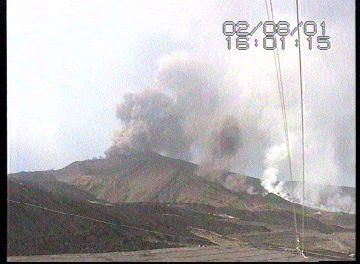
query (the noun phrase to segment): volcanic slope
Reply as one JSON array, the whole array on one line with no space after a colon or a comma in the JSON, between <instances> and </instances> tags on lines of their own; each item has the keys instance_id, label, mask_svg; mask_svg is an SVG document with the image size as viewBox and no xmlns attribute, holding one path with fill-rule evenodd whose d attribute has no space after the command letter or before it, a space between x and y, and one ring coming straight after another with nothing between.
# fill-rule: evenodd
<instances>
[{"instance_id":1,"label":"volcanic slope","mask_svg":"<svg viewBox=\"0 0 360 264\"><path fill-rule=\"evenodd\" d=\"M63 182L75 186L99 199L112 203L139 202L178 203L193 203L209 205L217 207L227 207L241 209L292 209L291 203L275 195L263 195L264 191L258 179L227 172L209 172L205 175L198 165L178 159L174 159L162 156L153 152L143 153L133 152L121 155L114 159L100 159L80 161L75 162L62 169L56 170L33 172L22 172L8 175L10 179L16 179L29 182L35 182L47 188L54 188L55 182ZM221 178L235 175L242 184L240 189L233 190L227 185L226 181L214 180L214 174ZM301 206L295 205L299 211ZM251 192L246 191L251 188Z\"/></svg>"},{"instance_id":2,"label":"volcanic slope","mask_svg":"<svg viewBox=\"0 0 360 264\"><path fill-rule=\"evenodd\" d=\"M100 201L94 203L85 195L79 195L75 197L69 192L66 197L61 188L51 189L20 180L8 180L8 224L7 235L8 239L7 248L8 256L15 255L30 255L124 251L204 245L233 245L237 243L248 243L258 246L268 246L272 243L263 244L257 236L268 237L277 237L284 232L288 232L285 238L293 243L294 239L291 230L293 225L291 212L284 210L273 210L253 211L196 204L129 203L119 204L107 204ZM347 230L337 225L327 224L316 218L307 216L306 220L307 230L322 236L329 236L337 234L346 234ZM283 245L283 240L277 240L278 244ZM61 187L66 188L67 184L63 183ZM71 191L77 192L74 186ZM293 246L287 242L287 246Z\"/></svg>"}]
</instances>

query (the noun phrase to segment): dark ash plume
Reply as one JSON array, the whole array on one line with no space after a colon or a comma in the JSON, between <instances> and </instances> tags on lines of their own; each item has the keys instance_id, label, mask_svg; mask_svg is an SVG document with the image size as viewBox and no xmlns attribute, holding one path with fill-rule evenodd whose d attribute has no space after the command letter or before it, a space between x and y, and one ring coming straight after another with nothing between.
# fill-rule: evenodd
<instances>
[{"instance_id":1,"label":"dark ash plume","mask_svg":"<svg viewBox=\"0 0 360 264\"><path fill-rule=\"evenodd\" d=\"M123 129L116 132L114 139L114 147L124 149L135 149L139 151L152 151L172 157L190 160L195 157L199 162L210 162L216 160L224 161L235 156L240 146L240 130L237 120L224 111L224 106L220 104L221 81L206 64L197 62L182 54L174 54L161 58L156 76L157 89L143 91L137 94L131 93L124 95L122 103L117 106L117 116L123 124ZM113 146L111 153L117 153Z\"/></svg>"},{"instance_id":2,"label":"dark ash plume","mask_svg":"<svg viewBox=\"0 0 360 264\"><path fill-rule=\"evenodd\" d=\"M241 145L240 136L241 138L240 132L240 128L238 123L236 119L232 117L227 117L223 119L219 126L215 128L211 135L211 139L209 140L210 146L211 155L216 159L230 158L236 155Z\"/></svg>"},{"instance_id":3,"label":"dark ash plume","mask_svg":"<svg viewBox=\"0 0 360 264\"><path fill-rule=\"evenodd\" d=\"M123 102L117 106L117 117L122 121L125 126L123 130L117 132L114 139L116 146L122 148L133 148L140 151L152 151L172 156L185 156L189 151L189 141L184 135L182 118L177 111L176 106L171 98L163 94L153 90L147 90L137 94L131 93L124 96Z\"/></svg>"},{"instance_id":4,"label":"dark ash plume","mask_svg":"<svg viewBox=\"0 0 360 264\"><path fill-rule=\"evenodd\" d=\"M117 106L117 116L122 124L122 129L116 132L113 145L106 153L108 158L125 154L134 150L150 155L154 152L168 156L188 160L203 165L197 174L206 174L212 170L235 170L245 174L257 177L263 175L262 184L266 191L275 193L290 201L288 193L283 191L284 183L281 179L288 179L286 147L283 139L281 112L278 99L274 85L263 85L255 81L257 77L241 86L236 82L229 82L228 79L238 80L240 76L244 77L247 72L230 71L228 77L221 75L221 70L213 71L203 62L204 58L196 60L187 55L174 53L160 58L153 90L144 90L139 93L130 93L124 96L122 103ZM355 145L353 109L344 108L339 113L346 113L320 126L318 124L323 122L323 113L333 113L334 106L331 102L335 95L325 101L331 103L318 105L319 100L308 102L309 108L314 109L321 107L321 111L312 111L307 114L308 122L306 143L308 150L307 176L313 175L325 182L341 184L343 175L353 174L355 152L353 146ZM292 163L295 175L300 175L300 153L298 111L298 96L295 89L289 89L287 108L289 126L290 145L293 158ZM322 205L353 209L353 200L330 194L337 199L331 200L320 199ZM233 189L243 185L241 179L229 176L225 180L229 188ZM319 192L311 196L311 203L318 200L316 196ZM258 191L249 189L247 193L253 193ZM342 132L345 126L347 134Z\"/></svg>"}]
</instances>

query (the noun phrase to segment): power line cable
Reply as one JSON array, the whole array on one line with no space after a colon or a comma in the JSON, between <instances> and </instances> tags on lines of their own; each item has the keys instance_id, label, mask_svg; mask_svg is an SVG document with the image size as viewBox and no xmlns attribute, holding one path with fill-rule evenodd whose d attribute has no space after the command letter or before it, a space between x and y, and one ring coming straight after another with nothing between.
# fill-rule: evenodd
<instances>
[{"instance_id":1,"label":"power line cable","mask_svg":"<svg viewBox=\"0 0 360 264\"><path fill-rule=\"evenodd\" d=\"M288 162L289 172L291 183L292 194L294 197L294 184L292 168L291 155L289 140L287 115L286 114L286 108L284 94L283 83L281 69L280 59L277 47L273 51L277 79L279 96L281 105L283 124L284 131L286 144L287 148ZM293 206L294 225L296 241L297 245L299 242L297 224L297 219L296 215L295 204L291 205ZM274 21L273 9L272 5L272 1L270 0L270 10L272 21ZM267 0L265 0L268 19L269 21L270 19L269 9L268 5ZM276 41L276 35L275 38Z\"/></svg>"},{"instance_id":2,"label":"power line cable","mask_svg":"<svg viewBox=\"0 0 360 264\"><path fill-rule=\"evenodd\" d=\"M55 213L77 217L88 220L98 222L115 226L120 226L132 229L144 231L159 234L178 237L179 235L172 234L155 231L126 225L114 223L97 219L83 216L76 214L72 213L68 213L61 211L52 209L45 207L24 202L16 201L11 199L7 199L8 202L24 205L48 211ZM330 255L322 254L314 252L308 252L317 256L335 258L333 257L338 258L340 257ZM271 249L285 251L292 251L297 249L289 248L274 248L270 246L268 249ZM209 242L209 241L204 239L198 238L192 238L187 236L183 236L181 237L187 238L191 240L193 240ZM241 243L241 245L250 245L252 244L246 243ZM254 255L252 256L258 256L258 254ZM247 256L242 256L245 257L249 257ZM220 253L218 254L222 254L224 253Z\"/></svg>"},{"instance_id":3,"label":"power line cable","mask_svg":"<svg viewBox=\"0 0 360 264\"><path fill-rule=\"evenodd\" d=\"M298 47L299 67L300 87L301 99L300 97L301 103L301 121L302 147L302 183L303 181L302 188L302 252L304 251L305 229L304 227L305 211L304 203L305 199L305 170L304 139L304 110L303 89L303 79L302 70L301 51L300 30L298 30L298 37L299 43ZM297 25L299 25L299 7L298 0L296 0L297 21Z\"/></svg>"},{"instance_id":4,"label":"power line cable","mask_svg":"<svg viewBox=\"0 0 360 264\"><path fill-rule=\"evenodd\" d=\"M28 203L16 201L11 199L7 199L7 201L18 204L20 204L32 207L39 209L41 209L55 213L72 216L84 219L114 226L119 226L132 229L149 232L152 233L159 234L176 237L183 237L192 240L208 242L210 241L205 239L199 238L191 238L191 237L172 234L155 231L141 228L122 224L114 223L97 219L84 216L72 213L67 213L62 211L51 209L46 207Z\"/></svg>"}]
</instances>

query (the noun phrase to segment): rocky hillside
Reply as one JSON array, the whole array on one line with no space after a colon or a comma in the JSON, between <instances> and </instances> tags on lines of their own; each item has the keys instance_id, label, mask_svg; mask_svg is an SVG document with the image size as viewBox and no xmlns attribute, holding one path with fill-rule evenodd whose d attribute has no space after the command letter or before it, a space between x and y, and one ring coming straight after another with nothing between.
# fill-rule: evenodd
<instances>
[{"instance_id":1,"label":"rocky hillside","mask_svg":"<svg viewBox=\"0 0 360 264\"><path fill-rule=\"evenodd\" d=\"M145 249L177 247L233 243L242 239L253 245L271 245L251 237L261 234L266 237L283 235L286 231L287 246L294 246L292 211L285 210L269 210L255 211L205 205L201 204L137 203L111 204L87 195L81 190L64 183L55 188L50 188L51 183L37 185L32 183L18 180L9 180L8 184L7 255L27 255L126 251ZM326 222L317 215L310 215L305 218L308 232L316 233L322 236L331 236L339 233L346 234L353 231L352 223L348 226L341 226L333 222ZM63 189L71 189L71 192L64 193Z\"/></svg>"},{"instance_id":2,"label":"rocky hillside","mask_svg":"<svg viewBox=\"0 0 360 264\"><path fill-rule=\"evenodd\" d=\"M289 202L275 195L268 195L264 190L259 179L254 178L234 173L221 171L207 171L203 168L195 164L181 160L165 157L153 152L142 153L134 152L128 152L109 159L100 159L80 161L75 162L62 169L36 172L25 172L10 174L8 178L34 182L50 187L52 181L56 185L50 188L58 188L59 182L67 183L82 190L98 199L112 203L137 202L180 203L193 203L204 204L219 207L226 207L257 210L268 209L291 209L293 205ZM63 192L72 192L70 188ZM295 204L296 209L300 209L299 205ZM313 210L308 209L311 213Z\"/></svg>"}]
</instances>

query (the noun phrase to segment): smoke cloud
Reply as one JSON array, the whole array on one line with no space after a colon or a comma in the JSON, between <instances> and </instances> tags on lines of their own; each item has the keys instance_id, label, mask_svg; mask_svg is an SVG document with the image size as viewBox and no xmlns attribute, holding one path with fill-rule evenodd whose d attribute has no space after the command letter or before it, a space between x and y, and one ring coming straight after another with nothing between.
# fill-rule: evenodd
<instances>
[{"instance_id":1,"label":"smoke cloud","mask_svg":"<svg viewBox=\"0 0 360 264\"><path fill-rule=\"evenodd\" d=\"M283 144L273 146L267 151L265 161L266 168L264 171L261 184L267 192L276 194L287 200L292 200L292 197L284 190L284 186L285 182L278 179L278 175L279 171L279 164L287 158L287 148L284 142Z\"/></svg>"},{"instance_id":2,"label":"smoke cloud","mask_svg":"<svg viewBox=\"0 0 360 264\"><path fill-rule=\"evenodd\" d=\"M289 179L287 155L287 150L284 140L280 106L275 87L265 85L257 80L268 65L264 64L259 65L259 76L252 76L251 80L240 72L232 71L225 74L222 70L214 71L212 64L186 53L173 53L159 58L153 89L144 89L138 93L127 93L117 107L117 115L123 127L114 134L114 145L106 152L107 158L130 149L140 151L152 151L168 156L188 160L203 165L198 173L205 174L210 170L234 170L247 175L261 178L264 190L278 195L290 201L298 202L301 195L302 188L297 185L294 194L285 179ZM341 184L341 173L352 173L346 169L348 159L337 156L340 152L353 159L353 151L350 146L353 140L352 133L343 134L342 127L353 129L353 119L340 113L332 116L325 122L321 113L332 111L334 102L328 98L329 105L317 105L318 101L308 101L306 106L320 111L306 112L306 131L311 131L306 135L306 175L308 182L314 181L324 184ZM294 180L301 180L301 156L299 112L299 97L298 90L294 88L285 90L290 134L290 143ZM306 205L329 210L352 212L354 207L354 199L335 189L329 194L315 189L307 196ZM230 173L224 180L230 187L239 189L242 179L237 183L237 178ZM250 80L241 86L230 79L236 79L235 77ZM258 190L250 190L246 192L253 194L264 194ZM289 75L296 76L296 69L290 69ZM352 114L351 109L343 109L345 113ZM325 199L326 194L337 199Z\"/></svg>"},{"instance_id":3,"label":"smoke cloud","mask_svg":"<svg viewBox=\"0 0 360 264\"><path fill-rule=\"evenodd\" d=\"M183 126L184 121L174 101L169 97L155 90L147 90L137 94L126 94L123 99L123 103L117 106L117 116L123 123L125 127L123 130L117 132L114 139L116 146L133 148L142 151L151 151L163 153L172 156L186 157L189 150L190 143L184 133Z\"/></svg>"},{"instance_id":4,"label":"smoke cloud","mask_svg":"<svg viewBox=\"0 0 360 264\"><path fill-rule=\"evenodd\" d=\"M291 182L291 181L286 182L278 178L279 171L279 167L283 165L281 164L288 159L287 150L285 143L274 146L267 150L265 161L266 168L264 171L262 178L262 185L267 193L273 193L291 202L302 203L303 199L303 182L295 181ZM304 204L309 207L316 208L328 211L339 212L344 212L354 214L355 212L355 195L354 190L347 187L328 185L322 185L316 184L310 181L310 183L305 184ZM295 141L294 137L291 141ZM285 168L288 172L288 167Z\"/></svg>"},{"instance_id":5,"label":"smoke cloud","mask_svg":"<svg viewBox=\"0 0 360 264\"><path fill-rule=\"evenodd\" d=\"M237 152L240 147L241 142L240 141L240 129L237 120L231 117L227 117L227 118L223 120L221 124L217 127L214 128L216 129L212 132L210 141L211 155L215 158L221 159L231 157L237 154Z\"/></svg>"},{"instance_id":6,"label":"smoke cloud","mask_svg":"<svg viewBox=\"0 0 360 264\"><path fill-rule=\"evenodd\" d=\"M202 163L216 162L230 166L229 162L235 157L241 145L240 127L237 119L221 109L219 89L220 83L209 66L190 59L188 55L179 53L161 57L156 77L157 88L144 90L136 94L132 93L124 95L122 102L117 107L117 116L123 124L123 128L115 133L114 145L106 154L110 156L120 149L134 149L138 151L152 151L173 157L190 160L195 156L200 157Z\"/></svg>"}]
</instances>

